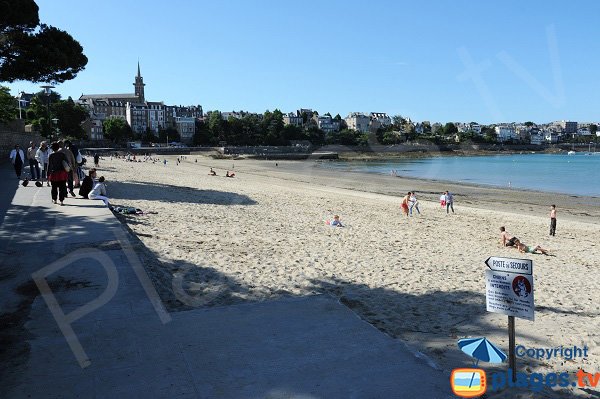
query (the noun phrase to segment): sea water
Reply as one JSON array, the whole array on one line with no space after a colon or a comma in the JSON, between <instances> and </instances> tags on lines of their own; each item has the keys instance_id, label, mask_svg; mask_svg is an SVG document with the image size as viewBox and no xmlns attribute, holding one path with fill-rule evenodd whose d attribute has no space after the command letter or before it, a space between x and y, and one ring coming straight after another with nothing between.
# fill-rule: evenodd
<instances>
[{"instance_id":1,"label":"sea water","mask_svg":"<svg viewBox=\"0 0 600 399\"><path fill-rule=\"evenodd\" d=\"M413 159L398 159L372 162L334 162L324 163L323 166L350 171L395 175L408 177L439 180L532 190L590 196L600 196L600 153L579 153L574 155L544 154L524 154L481 156L442 156Z\"/></svg>"}]
</instances>

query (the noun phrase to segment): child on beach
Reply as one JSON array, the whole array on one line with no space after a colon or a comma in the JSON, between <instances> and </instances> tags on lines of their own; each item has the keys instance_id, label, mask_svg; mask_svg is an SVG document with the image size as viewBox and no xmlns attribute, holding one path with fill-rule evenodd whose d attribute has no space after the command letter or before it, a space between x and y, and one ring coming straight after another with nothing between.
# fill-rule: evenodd
<instances>
[{"instance_id":1,"label":"child on beach","mask_svg":"<svg viewBox=\"0 0 600 399\"><path fill-rule=\"evenodd\" d=\"M556 224L556 205L552 204L554 205L551 205L550 216L550 234L551 236L555 236Z\"/></svg>"},{"instance_id":2,"label":"child on beach","mask_svg":"<svg viewBox=\"0 0 600 399\"><path fill-rule=\"evenodd\" d=\"M443 194L440 197L440 204L442 208L445 208L446 204L445 193L441 193Z\"/></svg>"},{"instance_id":3,"label":"child on beach","mask_svg":"<svg viewBox=\"0 0 600 399\"><path fill-rule=\"evenodd\" d=\"M411 194L411 192L407 192L409 193L405 196L403 198L400 206L404 215L408 217L409 213L409 201Z\"/></svg>"},{"instance_id":4,"label":"child on beach","mask_svg":"<svg viewBox=\"0 0 600 399\"><path fill-rule=\"evenodd\" d=\"M334 219L333 220L329 222L329 225L333 227L344 227L341 222L340 220L340 216L338 215L334 215Z\"/></svg>"}]
</instances>

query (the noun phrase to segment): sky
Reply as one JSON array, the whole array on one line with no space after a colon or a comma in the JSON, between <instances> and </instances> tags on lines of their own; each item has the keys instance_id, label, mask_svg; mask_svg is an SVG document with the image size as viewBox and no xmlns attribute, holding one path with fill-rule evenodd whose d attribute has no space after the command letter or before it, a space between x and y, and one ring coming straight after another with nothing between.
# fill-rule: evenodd
<instances>
[{"instance_id":1,"label":"sky","mask_svg":"<svg viewBox=\"0 0 600 399\"><path fill-rule=\"evenodd\" d=\"M559 120L586 122L600 120L598 19L600 2L590 0L567 3L560 1L425 1L339 0L323 1L221 0L121 1L37 0L41 22L67 31L82 45L89 60L86 68L74 79L59 85L55 89L64 97L78 98L81 94L132 93L138 59L144 80L146 99L172 105L202 105L204 110L265 112L276 108L288 113L304 107L345 117L350 112L381 112L408 117L413 121L498 123L531 121L541 123ZM39 91L40 84L16 82L8 85L13 93Z\"/></svg>"}]
</instances>

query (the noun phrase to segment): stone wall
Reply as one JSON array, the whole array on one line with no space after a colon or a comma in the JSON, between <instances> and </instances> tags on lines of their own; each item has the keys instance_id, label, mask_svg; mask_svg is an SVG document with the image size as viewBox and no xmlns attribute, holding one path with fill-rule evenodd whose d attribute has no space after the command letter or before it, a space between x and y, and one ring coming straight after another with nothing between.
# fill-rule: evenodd
<instances>
[{"instance_id":1,"label":"stone wall","mask_svg":"<svg viewBox=\"0 0 600 399\"><path fill-rule=\"evenodd\" d=\"M16 120L6 124L0 123L0 163L8 162L10 152L16 144L19 144L24 151L24 153L29 146L29 142L34 141L38 145L43 139L38 133L26 133L23 120Z\"/></svg>"}]
</instances>

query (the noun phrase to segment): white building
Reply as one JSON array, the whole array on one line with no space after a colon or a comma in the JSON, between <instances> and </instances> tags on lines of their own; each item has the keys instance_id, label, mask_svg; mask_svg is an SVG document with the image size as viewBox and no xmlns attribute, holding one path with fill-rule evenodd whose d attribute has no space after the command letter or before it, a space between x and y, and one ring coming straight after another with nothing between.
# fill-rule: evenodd
<instances>
[{"instance_id":1,"label":"white building","mask_svg":"<svg viewBox=\"0 0 600 399\"><path fill-rule=\"evenodd\" d=\"M516 139L517 137L514 127L510 126L495 126L495 131L497 135L497 140L501 142L504 142L510 140Z\"/></svg>"},{"instance_id":2,"label":"white building","mask_svg":"<svg viewBox=\"0 0 600 399\"><path fill-rule=\"evenodd\" d=\"M348 129L350 129L365 133L369 131L370 121L371 121L370 117L362 113L356 112L351 113L344 119L347 125Z\"/></svg>"},{"instance_id":3,"label":"white building","mask_svg":"<svg viewBox=\"0 0 600 399\"><path fill-rule=\"evenodd\" d=\"M283 120L285 125L293 125L298 127L302 127L303 125L303 119L302 115L297 115L292 112L289 113L283 116Z\"/></svg>"},{"instance_id":4,"label":"white building","mask_svg":"<svg viewBox=\"0 0 600 399\"><path fill-rule=\"evenodd\" d=\"M543 142L544 144L545 139L544 135L540 133L536 134L531 134L530 139L530 143L534 145L541 145Z\"/></svg>"},{"instance_id":5,"label":"white building","mask_svg":"<svg viewBox=\"0 0 600 399\"><path fill-rule=\"evenodd\" d=\"M148 109L146 103L134 103L128 102L126 105L126 119L132 130L134 134L144 134L148 126Z\"/></svg>"},{"instance_id":6,"label":"white building","mask_svg":"<svg viewBox=\"0 0 600 399\"><path fill-rule=\"evenodd\" d=\"M376 121L379 127L386 127L392 125L392 119L385 113L370 112L369 116L371 120L372 121Z\"/></svg>"},{"instance_id":7,"label":"white building","mask_svg":"<svg viewBox=\"0 0 600 399\"><path fill-rule=\"evenodd\" d=\"M339 131L340 125L339 121L335 120L330 116L329 115L325 115L323 116L318 116L317 119L317 126L318 128L326 133L330 133Z\"/></svg>"},{"instance_id":8,"label":"white building","mask_svg":"<svg viewBox=\"0 0 600 399\"><path fill-rule=\"evenodd\" d=\"M147 118L148 116L147 126L157 135L160 129L165 129L165 105L161 102L147 102Z\"/></svg>"},{"instance_id":9,"label":"white building","mask_svg":"<svg viewBox=\"0 0 600 399\"><path fill-rule=\"evenodd\" d=\"M175 117L176 128L181 138L181 141L188 144L192 142L195 132L195 118L191 117Z\"/></svg>"}]
</instances>

